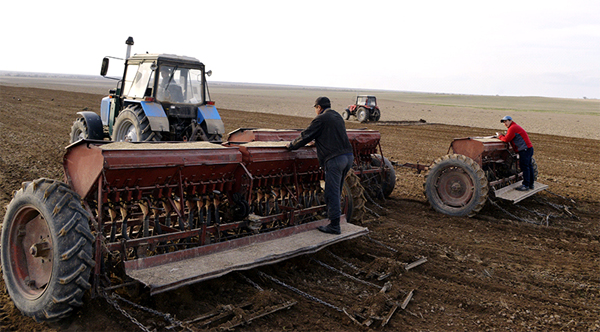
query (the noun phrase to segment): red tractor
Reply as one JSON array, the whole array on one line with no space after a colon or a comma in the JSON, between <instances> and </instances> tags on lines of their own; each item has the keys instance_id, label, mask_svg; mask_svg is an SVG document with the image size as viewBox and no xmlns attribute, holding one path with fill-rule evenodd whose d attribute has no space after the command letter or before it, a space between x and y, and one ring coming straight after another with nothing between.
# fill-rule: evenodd
<instances>
[{"instance_id":1,"label":"red tractor","mask_svg":"<svg viewBox=\"0 0 600 332\"><path fill-rule=\"evenodd\" d=\"M351 115L355 116L359 122L363 123L369 121L379 121L380 117L380 110L377 104L376 98L377 97L373 96L360 95L356 97L356 101L354 105L349 105L347 109L342 112L342 116L345 120L349 119Z\"/></svg>"}]
</instances>

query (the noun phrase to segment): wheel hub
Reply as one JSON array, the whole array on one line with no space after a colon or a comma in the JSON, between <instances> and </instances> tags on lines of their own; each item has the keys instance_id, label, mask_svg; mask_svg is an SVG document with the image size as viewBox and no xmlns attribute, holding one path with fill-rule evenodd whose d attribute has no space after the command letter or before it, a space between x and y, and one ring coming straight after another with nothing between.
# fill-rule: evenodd
<instances>
[{"instance_id":1,"label":"wheel hub","mask_svg":"<svg viewBox=\"0 0 600 332\"><path fill-rule=\"evenodd\" d=\"M438 181L437 191L441 200L448 205L458 207L465 206L472 198L474 190L474 184L468 174L464 172L461 168L453 168L441 175Z\"/></svg>"},{"instance_id":2,"label":"wheel hub","mask_svg":"<svg viewBox=\"0 0 600 332\"><path fill-rule=\"evenodd\" d=\"M12 252L10 256L14 258L12 264L13 269L11 273L15 274L20 282L18 286L24 295L25 294L33 299L42 294L52 275L52 270L53 266L52 259L53 252L52 241L50 230L45 219L37 210L30 208L24 208L18 215L16 222L13 226L10 249Z\"/></svg>"}]
</instances>

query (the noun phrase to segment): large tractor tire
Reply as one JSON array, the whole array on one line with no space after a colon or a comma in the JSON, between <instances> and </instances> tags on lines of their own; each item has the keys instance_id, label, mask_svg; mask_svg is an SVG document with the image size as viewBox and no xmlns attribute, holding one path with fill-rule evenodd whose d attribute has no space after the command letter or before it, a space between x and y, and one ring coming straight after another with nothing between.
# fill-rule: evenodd
<instances>
[{"instance_id":1,"label":"large tractor tire","mask_svg":"<svg viewBox=\"0 0 600 332\"><path fill-rule=\"evenodd\" d=\"M368 121L369 119L369 112L366 108L362 107L360 107L356 112L356 116L358 121L362 123L364 123Z\"/></svg>"},{"instance_id":2,"label":"large tractor tire","mask_svg":"<svg viewBox=\"0 0 600 332\"><path fill-rule=\"evenodd\" d=\"M75 120L71 128L70 139L70 143L73 143L83 139L103 140L104 136L103 131L103 127L101 118L96 113L88 111L77 112L80 117Z\"/></svg>"},{"instance_id":3,"label":"large tractor tire","mask_svg":"<svg viewBox=\"0 0 600 332\"><path fill-rule=\"evenodd\" d=\"M149 120L140 105L131 105L119 113L114 125L112 135L112 141L119 142L123 141L130 142L137 142L160 141L162 137L159 132L153 132L151 129Z\"/></svg>"},{"instance_id":4,"label":"large tractor tire","mask_svg":"<svg viewBox=\"0 0 600 332\"><path fill-rule=\"evenodd\" d=\"M344 120L348 120L350 118L350 114L349 110L345 109L347 110L342 111L341 115Z\"/></svg>"},{"instance_id":5,"label":"large tractor tire","mask_svg":"<svg viewBox=\"0 0 600 332\"><path fill-rule=\"evenodd\" d=\"M73 124L71 128L70 141L70 143L73 143L83 139L87 139L89 135L88 134L88 129L86 125L85 120L82 118L78 118Z\"/></svg>"},{"instance_id":6,"label":"large tractor tire","mask_svg":"<svg viewBox=\"0 0 600 332\"><path fill-rule=\"evenodd\" d=\"M381 159L383 158L385 172L381 175L381 186L382 192L385 198L388 198L392 193L395 186L396 179L395 170L392 164L387 158L382 156L378 154L372 154L371 157L371 165L375 167L381 167Z\"/></svg>"},{"instance_id":7,"label":"large tractor tire","mask_svg":"<svg viewBox=\"0 0 600 332\"><path fill-rule=\"evenodd\" d=\"M347 175L345 181L342 196L351 201L352 211L350 217L347 216L347 222L361 222L363 218L365 213L365 209L364 207L366 200L364 196L364 189L361 184L360 179L351 169Z\"/></svg>"},{"instance_id":8,"label":"large tractor tire","mask_svg":"<svg viewBox=\"0 0 600 332\"><path fill-rule=\"evenodd\" d=\"M2 228L1 241L1 253L3 277L9 294L15 305L24 315L32 317L37 321L54 321L68 316L74 308L82 305L83 294L91 287L89 282L91 270L94 265L92 245L94 238L90 230L88 213L83 209L78 195L62 182L46 179L39 179L35 181L24 183L22 188L16 192L13 199L7 208Z\"/></svg>"},{"instance_id":9,"label":"large tractor tire","mask_svg":"<svg viewBox=\"0 0 600 332\"><path fill-rule=\"evenodd\" d=\"M373 114L372 116L372 120L375 122L379 121L380 119L381 114L379 110L377 109L375 109Z\"/></svg>"},{"instance_id":10,"label":"large tractor tire","mask_svg":"<svg viewBox=\"0 0 600 332\"><path fill-rule=\"evenodd\" d=\"M463 155L455 154L451 154L442 157L435 160L426 176L424 187L427 198L432 207L437 211L452 216L467 216L471 217L481 210L487 200L489 188L487 179L484 172L479 165L470 158Z\"/></svg>"}]
</instances>

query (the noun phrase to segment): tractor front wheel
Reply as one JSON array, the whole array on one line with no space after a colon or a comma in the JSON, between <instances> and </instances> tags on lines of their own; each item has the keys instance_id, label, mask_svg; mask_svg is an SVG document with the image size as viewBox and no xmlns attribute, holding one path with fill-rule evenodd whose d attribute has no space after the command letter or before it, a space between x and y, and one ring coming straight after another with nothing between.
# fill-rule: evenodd
<instances>
[{"instance_id":1,"label":"tractor front wheel","mask_svg":"<svg viewBox=\"0 0 600 332\"><path fill-rule=\"evenodd\" d=\"M150 123L145 113L140 105L131 105L121 112L118 116L115 122L112 135L112 141L121 142L121 141L130 142L137 142L160 141L162 136L157 132L153 132L150 126Z\"/></svg>"},{"instance_id":2,"label":"tractor front wheel","mask_svg":"<svg viewBox=\"0 0 600 332\"><path fill-rule=\"evenodd\" d=\"M22 188L16 192L13 199L7 208L2 227L1 242L1 256L3 277L9 294L15 305L24 315L32 317L37 321L52 321L66 317L74 308L82 305L83 295L90 286L89 279L94 262L92 258L92 245L94 238L90 230L88 213L83 209L78 195L62 182L45 179L39 179L35 181L24 183Z\"/></svg>"},{"instance_id":3,"label":"tractor front wheel","mask_svg":"<svg viewBox=\"0 0 600 332\"><path fill-rule=\"evenodd\" d=\"M366 108L362 107L360 107L357 111L356 115L359 122L364 123L368 121L369 117L369 112Z\"/></svg>"},{"instance_id":4,"label":"tractor front wheel","mask_svg":"<svg viewBox=\"0 0 600 332\"><path fill-rule=\"evenodd\" d=\"M470 158L463 155L455 154L451 154L442 157L435 160L426 176L424 187L427 198L432 207L439 212L453 216L467 216L471 217L481 210L487 200L489 188L487 179L484 172L479 165Z\"/></svg>"}]
</instances>

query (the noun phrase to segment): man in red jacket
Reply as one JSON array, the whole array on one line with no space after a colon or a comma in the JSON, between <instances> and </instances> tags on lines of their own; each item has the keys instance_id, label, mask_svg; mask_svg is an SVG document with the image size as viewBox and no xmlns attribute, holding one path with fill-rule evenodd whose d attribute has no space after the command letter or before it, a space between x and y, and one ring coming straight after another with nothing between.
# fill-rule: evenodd
<instances>
[{"instance_id":1,"label":"man in red jacket","mask_svg":"<svg viewBox=\"0 0 600 332\"><path fill-rule=\"evenodd\" d=\"M513 121L511 116L506 116L501 119L501 123L503 123L508 130L506 135L498 134L497 135L499 139L505 142L510 142L513 148L519 155L519 163L521 170L523 173L523 178L522 185L515 189L519 191L526 191L534 188L534 171L532 165L532 158L534 151L532 144L527 134L523 128Z\"/></svg>"}]
</instances>

